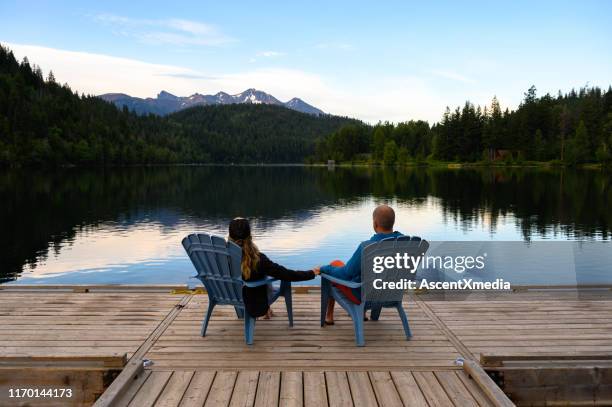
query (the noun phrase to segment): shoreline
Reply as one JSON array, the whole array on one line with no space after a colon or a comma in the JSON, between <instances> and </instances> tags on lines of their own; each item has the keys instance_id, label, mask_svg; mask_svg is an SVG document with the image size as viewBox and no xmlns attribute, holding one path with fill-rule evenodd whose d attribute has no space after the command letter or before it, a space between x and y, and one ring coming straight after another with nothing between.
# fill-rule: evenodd
<instances>
[{"instance_id":1,"label":"shoreline","mask_svg":"<svg viewBox=\"0 0 612 407\"><path fill-rule=\"evenodd\" d=\"M386 165L382 163L356 162L342 162L330 164L324 163L165 163L143 164L107 165L72 165L50 166L43 165L31 166L14 166L0 167L6 170L71 169L102 169L135 168L174 167L282 167L343 168L385 168L390 169L413 168L435 168L458 169L489 168L493 169L510 168L531 168L554 169L564 169L575 170L579 169L598 170L606 170L610 168L600 163L590 163L575 165L566 165L558 163L530 161L529 162L518 164L471 162L413 162L402 164Z\"/></svg>"}]
</instances>

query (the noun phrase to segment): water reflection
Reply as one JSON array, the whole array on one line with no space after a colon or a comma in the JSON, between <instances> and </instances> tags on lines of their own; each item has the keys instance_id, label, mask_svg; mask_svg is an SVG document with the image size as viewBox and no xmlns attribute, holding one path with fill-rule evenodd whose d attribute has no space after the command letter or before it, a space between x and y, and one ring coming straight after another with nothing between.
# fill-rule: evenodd
<instances>
[{"instance_id":1,"label":"water reflection","mask_svg":"<svg viewBox=\"0 0 612 407\"><path fill-rule=\"evenodd\" d=\"M11 171L0 175L0 215L1 279L11 280L19 276L21 282L68 283L184 283L193 272L179 244L185 234L195 231L206 231L225 235L228 221L238 215L253 219L255 236L260 247L275 259L295 268L306 268L333 258L348 258L357 242L371 234L370 213L376 202L391 202L398 210L398 230L436 240L470 240L609 239L612 219L612 191L609 174L593 171L574 172L557 170L516 169L483 169L479 170L335 168L279 167L162 167L100 170L65 170L49 174Z\"/></svg>"}]
</instances>

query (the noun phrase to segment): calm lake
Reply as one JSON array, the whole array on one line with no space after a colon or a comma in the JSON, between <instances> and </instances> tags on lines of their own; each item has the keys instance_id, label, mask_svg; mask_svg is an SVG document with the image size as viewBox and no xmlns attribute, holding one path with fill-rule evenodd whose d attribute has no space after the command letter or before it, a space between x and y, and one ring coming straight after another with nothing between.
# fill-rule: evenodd
<instances>
[{"instance_id":1,"label":"calm lake","mask_svg":"<svg viewBox=\"0 0 612 407\"><path fill-rule=\"evenodd\" d=\"M247 166L201 166L197 167L162 167L97 169L69 169L52 172L4 171L0 176L0 278L2 282L34 284L120 284L189 283L194 270L181 245L181 238L195 230L226 236L227 223L235 216L251 218L256 244L272 259L292 268L307 269L335 258L348 259L358 243L372 235L371 212L377 203L390 203L397 211L396 229L406 234L417 235L430 240L495 241L583 240L608 241L612 238L612 175L597 171L573 171L557 169L444 169L424 168L410 169ZM599 278L612 284L612 275Z\"/></svg>"}]
</instances>

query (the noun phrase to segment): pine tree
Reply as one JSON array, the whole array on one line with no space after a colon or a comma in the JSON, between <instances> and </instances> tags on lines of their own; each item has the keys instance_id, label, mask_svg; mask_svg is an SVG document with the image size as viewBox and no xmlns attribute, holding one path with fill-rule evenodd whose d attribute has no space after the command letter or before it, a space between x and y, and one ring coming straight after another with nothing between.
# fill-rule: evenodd
<instances>
[{"instance_id":1,"label":"pine tree","mask_svg":"<svg viewBox=\"0 0 612 407\"><path fill-rule=\"evenodd\" d=\"M574 165L578 164L583 163L589 160L588 139L588 134L587 129L583 121L581 120L576 130L573 138L567 143L566 160L570 165Z\"/></svg>"},{"instance_id":2,"label":"pine tree","mask_svg":"<svg viewBox=\"0 0 612 407\"><path fill-rule=\"evenodd\" d=\"M407 148L405 147L400 147L398 151L397 158L397 160L398 164L403 165L407 164L409 162L410 158L409 152Z\"/></svg>"},{"instance_id":3,"label":"pine tree","mask_svg":"<svg viewBox=\"0 0 612 407\"><path fill-rule=\"evenodd\" d=\"M604 142L602 142L600 146L597 150L596 153L596 157L597 161L605 166L607 166L611 163L612 159L612 154L610 151L610 147Z\"/></svg>"},{"instance_id":4,"label":"pine tree","mask_svg":"<svg viewBox=\"0 0 612 407\"><path fill-rule=\"evenodd\" d=\"M534 103L537 99L536 92L537 94L537 88L533 84L524 95L524 104L529 104Z\"/></svg>"},{"instance_id":5,"label":"pine tree","mask_svg":"<svg viewBox=\"0 0 612 407\"><path fill-rule=\"evenodd\" d=\"M380 124L374 129L373 142L373 156L375 160L384 160L384 153L386 140L384 128Z\"/></svg>"},{"instance_id":6,"label":"pine tree","mask_svg":"<svg viewBox=\"0 0 612 407\"><path fill-rule=\"evenodd\" d=\"M566 134L568 125L568 115L569 117L567 106L568 105L564 104L561 111L560 118L559 128L560 132L560 160L564 162L565 160Z\"/></svg>"},{"instance_id":7,"label":"pine tree","mask_svg":"<svg viewBox=\"0 0 612 407\"><path fill-rule=\"evenodd\" d=\"M534 147L533 158L536 160L542 160L545 158L546 152L546 148L541 129L537 129L534 139Z\"/></svg>"},{"instance_id":8,"label":"pine tree","mask_svg":"<svg viewBox=\"0 0 612 407\"><path fill-rule=\"evenodd\" d=\"M486 160L493 160L495 150L501 148L501 145L503 137L503 125L502 120L503 118L501 108L498 100L496 96L494 96L491 103L488 116L484 118L484 123L482 140L485 153L483 153L483 160L487 154Z\"/></svg>"},{"instance_id":9,"label":"pine tree","mask_svg":"<svg viewBox=\"0 0 612 407\"><path fill-rule=\"evenodd\" d=\"M396 144L395 141L391 140L385 143L384 152L384 161L385 165L393 165L396 163L398 154L398 149Z\"/></svg>"}]
</instances>

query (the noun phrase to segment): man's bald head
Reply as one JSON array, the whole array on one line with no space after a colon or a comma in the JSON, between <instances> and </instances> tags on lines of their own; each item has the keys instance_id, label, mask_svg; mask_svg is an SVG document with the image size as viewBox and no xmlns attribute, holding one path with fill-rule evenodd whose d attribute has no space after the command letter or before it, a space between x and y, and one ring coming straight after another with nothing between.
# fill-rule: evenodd
<instances>
[{"instance_id":1,"label":"man's bald head","mask_svg":"<svg viewBox=\"0 0 612 407\"><path fill-rule=\"evenodd\" d=\"M373 225L376 232L392 232L395 220L395 212L390 206L386 205L379 205L373 212Z\"/></svg>"}]
</instances>

